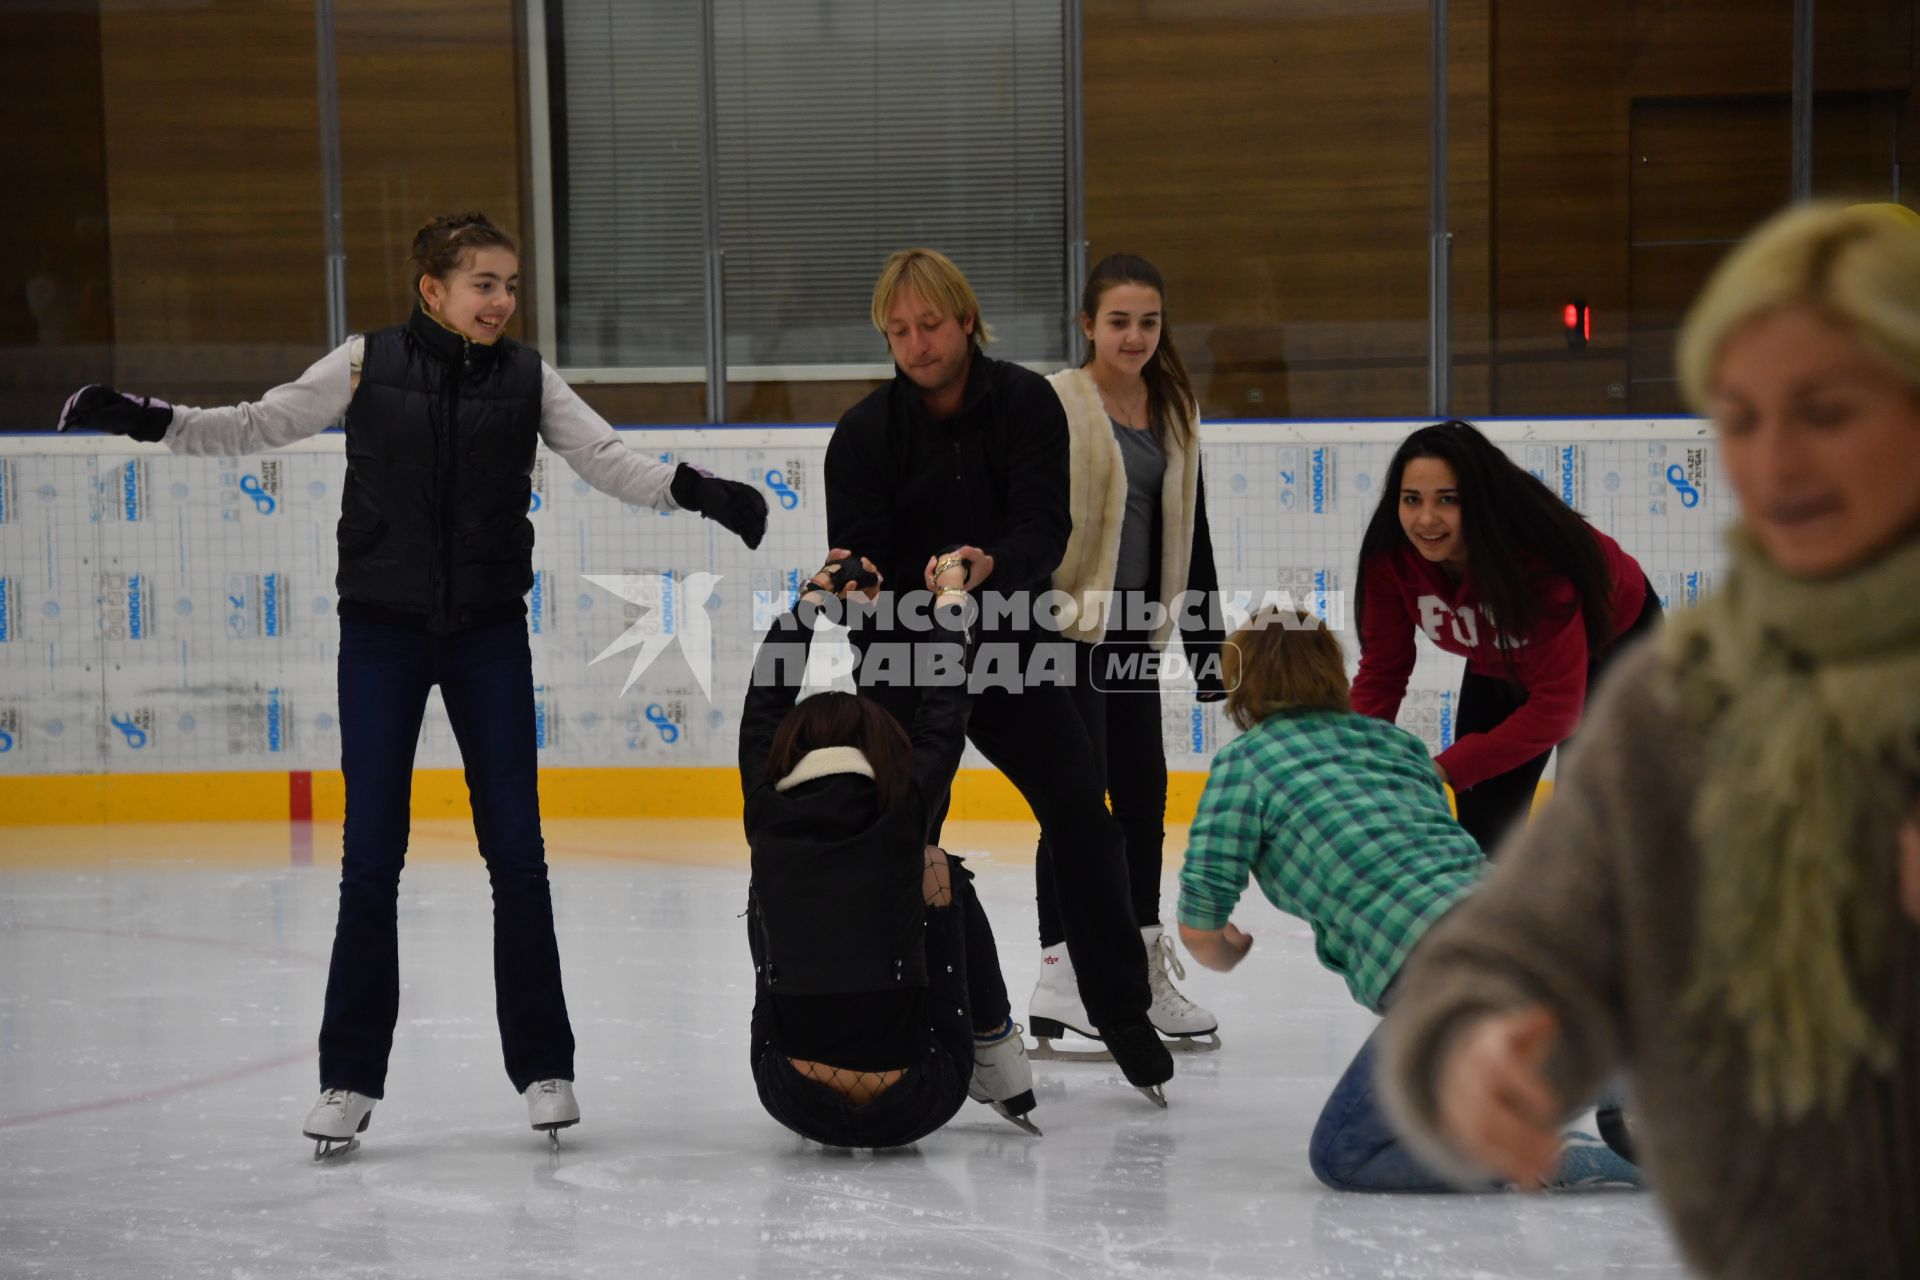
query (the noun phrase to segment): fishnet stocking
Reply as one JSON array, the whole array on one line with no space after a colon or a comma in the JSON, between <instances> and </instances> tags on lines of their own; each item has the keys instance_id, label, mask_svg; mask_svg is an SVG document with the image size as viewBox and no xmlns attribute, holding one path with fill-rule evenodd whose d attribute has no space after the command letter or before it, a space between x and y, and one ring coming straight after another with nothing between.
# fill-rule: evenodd
<instances>
[{"instance_id":1,"label":"fishnet stocking","mask_svg":"<svg viewBox=\"0 0 1920 1280\"><path fill-rule=\"evenodd\" d=\"M936 846L926 846L923 879L924 903L929 907L945 907L951 905L953 897L951 866L945 851Z\"/></svg>"},{"instance_id":2,"label":"fishnet stocking","mask_svg":"<svg viewBox=\"0 0 1920 1280\"><path fill-rule=\"evenodd\" d=\"M905 1068L880 1071L858 1071L807 1060L790 1058L789 1062L802 1074L842 1095L856 1107L871 1101L904 1077L906 1073Z\"/></svg>"}]
</instances>

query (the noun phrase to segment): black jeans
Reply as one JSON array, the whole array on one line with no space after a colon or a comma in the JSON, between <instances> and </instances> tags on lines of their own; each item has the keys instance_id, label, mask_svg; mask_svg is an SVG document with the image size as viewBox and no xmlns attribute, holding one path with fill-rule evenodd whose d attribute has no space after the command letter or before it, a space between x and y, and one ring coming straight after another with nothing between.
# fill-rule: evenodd
<instances>
[{"instance_id":1,"label":"black jeans","mask_svg":"<svg viewBox=\"0 0 1920 1280\"><path fill-rule=\"evenodd\" d=\"M1107 808L1094 746L1067 685L1042 682L1015 691L996 684L981 688L971 698L967 737L1025 798L1050 848L1056 897L1065 939L1089 1018L1100 1028L1143 1016L1150 1004L1145 950L1131 900L1123 834ZM861 692L881 702L905 726L911 725L918 693L908 684L863 684ZM1021 641L1022 670L1032 668L1033 644ZM934 820L930 841L937 844L945 809ZM1078 648L1077 643L1049 635L1043 643ZM988 636L982 645L1016 643L1005 637ZM1073 656L1062 649L1061 655L1070 665Z\"/></svg>"},{"instance_id":2,"label":"black jeans","mask_svg":"<svg viewBox=\"0 0 1920 1280\"><path fill-rule=\"evenodd\" d=\"M956 856L951 859L952 902L946 907L927 907L924 948L927 973L926 1006L929 1033L923 1057L879 1097L885 1102L856 1108L823 1085L800 1079L787 1054L770 1033L772 1022L764 989L757 992L752 1019L752 1071L762 1103L769 1115L797 1134L831 1145L894 1146L913 1142L945 1124L968 1099L975 1031L1004 1026L1011 1010L991 927L973 889L971 873Z\"/></svg>"},{"instance_id":3,"label":"black jeans","mask_svg":"<svg viewBox=\"0 0 1920 1280\"><path fill-rule=\"evenodd\" d=\"M519 1092L540 1078L573 1079L574 1041L565 1007L538 807L532 672L526 625L523 618L448 635L342 616L339 661L339 701L346 802L339 912L320 1036L320 1084L382 1097L398 1010L397 891L408 842L412 767L429 691L439 684L465 768L478 844L493 886L496 1007L508 1077Z\"/></svg>"},{"instance_id":4,"label":"black jeans","mask_svg":"<svg viewBox=\"0 0 1920 1280\"><path fill-rule=\"evenodd\" d=\"M1159 924L1168 782L1161 715L1160 682L1136 664L1129 672L1119 660L1144 654L1151 631L1113 626L1098 645L1075 644L1076 669L1071 694L1091 741L1098 777L1123 836L1134 920L1141 927ZM1044 833L1038 844L1036 859L1036 893L1040 944L1045 948L1065 939L1050 845Z\"/></svg>"},{"instance_id":5,"label":"black jeans","mask_svg":"<svg viewBox=\"0 0 1920 1280\"><path fill-rule=\"evenodd\" d=\"M1459 822L1490 857L1495 853L1500 842L1516 824L1524 826L1551 750L1455 794ZM1467 670L1463 677L1456 719L1456 737L1494 729L1528 701L1527 694L1507 680ZM1650 581L1641 613L1596 662L1590 662L1587 677L1588 697L1620 651L1657 626L1664 614Z\"/></svg>"}]
</instances>

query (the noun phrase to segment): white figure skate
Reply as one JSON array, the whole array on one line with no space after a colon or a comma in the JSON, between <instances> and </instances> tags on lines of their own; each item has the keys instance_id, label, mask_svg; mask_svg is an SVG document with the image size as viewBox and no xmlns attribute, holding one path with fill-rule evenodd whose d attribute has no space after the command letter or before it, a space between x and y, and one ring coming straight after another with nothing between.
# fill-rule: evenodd
<instances>
[{"instance_id":1,"label":"white figure skate","mask_svg":"<svg viewBox=\"0 0 1920 1280\"><path fill-rule=\"evenodd\" d=\"M352 1091L337 1089L326 1089L306 1118L303 1127L304 1136L315 1140L314 1161L352 1152L360 1146L357 1134L368 1129L371 1112L377 1099Z\"/></svg>"},{"instance_id":2,"label":"white figure skate","mask_svg":"<svg viewBox=\"0 0 1920 1280\"><path fill-rule=\"evenodd\" d=\"M1152 1001L1148 1013L1150 1021L1161 1036L1173 1042L1172 1047L1199 1052L1216 1051L1221 1047L1217 1019L1211 1012L1196 1005L1173 986L1173 978L1185 979L1186 974L1172 940L1159 924L1140 929L1148 956L1148 970Z\"/></svg>"},{"instance_id":3,"label":"white figure skate","mask_svg":"<svg viewBox=\"0 0 1920 1280\"><path fill-rule=\"evenodd\" d=\"M968 1093L973 1100L986 1103L1008 1121L1033 1136L1043 1136L1028 1117L1036 1105L1031 1068L1019 1026L1009 1017L1005 1026L998 1034L990 1037L975 1036L973 1070Z\"/></svg>"},{"instance_id":4,"label":"white figure skate","mask_svg":"<svg viewBox=\"0 0 1920 1280\"><path fill-rule=\"evenodd\" d=\"M1043 948L1039 975L1029 1006L1029 1029L1036 1038L1037 1047L1030 1052L1034 1060L1110 1062L1113 1058L1101 1042L1101 1037L1086 1014L1071 961L1064 942ZM1061 1048L1056 1042L1063 1039L1067 1029L1094 1043L1094 1048Z\"/></svg>"},{"instance_id":5,"label":"white figure skate","mask_svg":"<svg viewBox=\"0 0 1920 1280\"><path fill-rule=\"evenodd\" d=\"M559 1147L558 1130L579 1123L581 1115L570 1080L550 1079L533 1082L523 1094L528 1105L529 1123L533 1129L547 1132L551 1149L557 1151Z\"/></svg>"}]
</instances>

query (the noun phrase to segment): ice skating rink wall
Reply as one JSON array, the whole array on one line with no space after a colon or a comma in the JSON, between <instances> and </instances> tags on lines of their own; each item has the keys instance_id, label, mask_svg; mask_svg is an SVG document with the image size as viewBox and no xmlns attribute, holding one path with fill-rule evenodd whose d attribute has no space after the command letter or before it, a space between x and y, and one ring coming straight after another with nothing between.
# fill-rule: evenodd
<instances>
[{"instance_id":1,"label":"ice skating rink wall","mask_svg":"<svg viewBox=\"0 0 1920 1280\"><path fill-rule=\"evenodd\" d=\"M330 433L274 454L232 459L188 458L111 437L0 436L0 823L339 816L334 528L344 467L341 435ZM737 812L736 725L755 640L827 549L822 472L826 427L626 430L631 448L760 484L773 510L767 539L753 552L700 516L631 508L594 491L543 448L535 472L536 581L529 601L544 809L552 816L723 816ZM1210 424L1204 446L1209 508L1223 588L1251 605L1271 591L1326 605L1341 625L1362 528L1378 497L1379 477L1411 422ZM1484 428L1516 459L1643 562L1667 608L1683 608L1710 588L1724 560L1718 537L1732 510L1704 423L1692 419L1491 421ZM632 652L591 661L640 619L643 633L683 628L674 606L644 611L586 580L588 575L715 574L708 606L712 643L711 698L702 693L683 651L667 648L623 696ZM1164 699L1163 727L1174 780L1170 820L1188 817L1212 752L1233 732L1220 711L1177 692ZM1450 741L1459 664L1425 643L1399 720L1437 749ZM419 747L416 811L460 812L466 803L449 721L432 698ZM956 817L1024 817L1018 797L971 753L956 798Z\"/></svg>"}]
</instances>

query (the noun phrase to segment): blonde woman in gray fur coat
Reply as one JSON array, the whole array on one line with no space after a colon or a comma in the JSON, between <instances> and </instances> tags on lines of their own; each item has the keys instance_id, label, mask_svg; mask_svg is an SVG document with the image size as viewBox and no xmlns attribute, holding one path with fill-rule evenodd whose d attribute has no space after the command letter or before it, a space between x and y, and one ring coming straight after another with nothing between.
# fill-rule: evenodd
<instances>
[{"instance_id":1,"label":"blonde woman in gray fur coat","mask_svg":"<svg viewBox=\"0 0 1920 1280\"><path fill-rule=\"evenodd\" d=\"M1066 411L1070 433L1072 534L1052 586L1075 600L1067 633L1076 642L1074 700L1090 735L1114 817L1124 832L1132 905L1146 946L1153 1003L1148 1014L1158 1033L1181 1043L1218 1047L1217 1020L1172 986L1185 973L1160 922L1160 895L1167 782L1157 669L1173 657L1168 642L1178 628L1186 661L1196 677L1202 702L1225 698L1218 662L1223 629L1201 474L1197 402L1168 324L1163 279L1153 264L1131 255L1115 253L1093 267L1078 319L1089 346L1084 364L1049 378ZM1045 838L1038 848L1037 891L1042 961L1028 1022L1046 1056L1066 1029L1094 1038L1065 945Z\"/></svg>"},{"instance_id":2,"label":"blonde woman in gray fur coat","mask_svg":"<svg viewBox=\"0 0 1920 1280\"><path fill-rule=\"evenodd\" d=\"M1602 690L1547 807L1508 848L1488 882L1421 941L1387 1025L1381 1080L1404 1134L1431 1164L1536 1181L1553 1159L1560 1113L1622 1066L1629 1076L1638 1150L1688 1261L1708 1276L1887 1278L1920 1276L1920 518L1920 217L1894 206L1814 206L1782 213L1726 259L1694 306L1680 339L1679 367L1690 403L1714 418L1717 448L1741 515L1730 535L1732 569L1716 594L1621 660Z\"/></svg>"}]
</instances>

